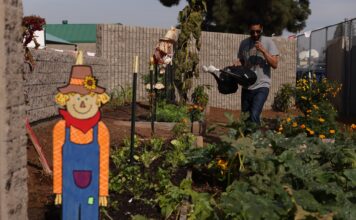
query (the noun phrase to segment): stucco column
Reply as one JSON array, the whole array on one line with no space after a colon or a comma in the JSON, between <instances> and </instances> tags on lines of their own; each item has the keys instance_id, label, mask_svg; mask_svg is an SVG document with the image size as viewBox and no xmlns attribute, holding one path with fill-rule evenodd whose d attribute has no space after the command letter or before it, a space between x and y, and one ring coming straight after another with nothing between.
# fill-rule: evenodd
<instances>
[{"instance_id":1,"label":"stucco column","mask_svg":"<svg viewBox=\"0 0 356 220\"><path fill-rule=\"evenodd\" d=\"M24 127L25 109L25 102L23 90L23 51L21 43L21 24L23 13L21 0L0 0L0 220L27 220L27 170L26 165L27 161L26 144L27 140Z\"/></svg>"}]
</instances>

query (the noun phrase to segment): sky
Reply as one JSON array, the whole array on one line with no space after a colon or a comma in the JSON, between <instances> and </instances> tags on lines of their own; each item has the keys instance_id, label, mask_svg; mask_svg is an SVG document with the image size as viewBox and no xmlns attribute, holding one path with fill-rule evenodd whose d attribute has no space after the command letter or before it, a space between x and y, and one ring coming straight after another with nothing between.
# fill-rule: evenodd
<instances>
[{"instance_id":1,"label":"sky","mask_svg":"<svg viewBox=\"0 0 356 220\"><path fill-rule=\"evenodd\" d=\"M169 8L162 6L159 0L23 0L24 15L38 15L45 18L48 24L60 23L64 20L68 20L68 23L121 23L125 25L151 27L168 28L177 24L177 18L179 11L188 3L184 0L181 0L180 5ZM302 32L319 28L338 23L345 20L345 18L349 19L356 18L356 0L310 0L312 13L307 20L307 26ZM284 35L290 34L285 32Z\"/></svg>"}]
</instances>

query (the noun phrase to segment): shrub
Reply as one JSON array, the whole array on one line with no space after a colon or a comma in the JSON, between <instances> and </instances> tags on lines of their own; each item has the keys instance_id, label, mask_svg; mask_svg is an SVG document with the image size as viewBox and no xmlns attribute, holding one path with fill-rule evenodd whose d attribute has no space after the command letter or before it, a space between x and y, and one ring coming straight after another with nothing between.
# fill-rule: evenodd
<instances>
[{"instance_id":1,"label":"shrub","mask_svg":"<svg viewBox=\"0 0 356 220\"><path fill-rule=\"evenodd\" d=\"M304 115L293 118L289 117L281 121L280 126L277 128L278 132L282 132L287 136L294 136L300 133L305 133L309 136L314 136L322 139L329 138L334 138L338 132L336 118L337 112L331 103L332 99L335 98L338 93L341 89L341 85L336 82L328 80L325 78L319 82L315 79L309 79L303 78L298 81L295 89L296 105L297 107Z\"/></svg>"},{"instance_id":2,"label":"shrub","mask_svg":"<svg viewBox=\"0 0 356 220\"><path fill-rule=\"evenodd\" d=\"M292 106L293 105L295 90L294 86L292 84L286 83L288 84L283 84L281 88L279 89L274 98L274 101L272 105L272 109L275 111L280 112L288 112Z\"/></svg>"}]
</instances>

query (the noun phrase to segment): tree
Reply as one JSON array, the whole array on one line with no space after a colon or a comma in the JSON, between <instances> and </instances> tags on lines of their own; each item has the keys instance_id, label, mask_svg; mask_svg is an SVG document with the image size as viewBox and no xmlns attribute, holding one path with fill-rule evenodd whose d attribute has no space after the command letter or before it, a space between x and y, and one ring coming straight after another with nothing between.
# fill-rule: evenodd
<instances>
[{"instance_id":1,"label":"tree","mask_svg":"<svg viewBox=\"0 0 356 220\"><path fill-rule=\"evenodd\" d=\"M247 33L248 29L247 24L250 19L258 17L264 22L265 30L265 35L273 35L271 34L281 35L284 29L295 33L301 30L305 27L307 18L311 14L311 10L309 8L309 0L207 0L207 12L204 21L203 30L236 33ZM168 7L179 4L180 0L159 0L162 4ZM186 0L190 2L195 0Z\"/></svg>"}]
</instances>

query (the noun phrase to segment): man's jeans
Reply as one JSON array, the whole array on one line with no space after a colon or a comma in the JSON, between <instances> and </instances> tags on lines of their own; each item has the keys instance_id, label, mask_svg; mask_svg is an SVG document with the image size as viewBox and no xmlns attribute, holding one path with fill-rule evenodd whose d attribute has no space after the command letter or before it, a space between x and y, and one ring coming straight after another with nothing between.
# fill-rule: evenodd
<instances>
[{"instance_id":1,"label":"man's jeans","mask_svg":"<svg viewBox=\"0 0 356 220\"><path fill-rule=\"evenodd\" d=\"M258 124L260 124L260 115L262 111L264 104L267 99L269 92L269 88L263 87L254 90L242 89L241 102L241 106L242 112L246 112L250 113L249 120Z\"/></svg>"}]
</instances>

